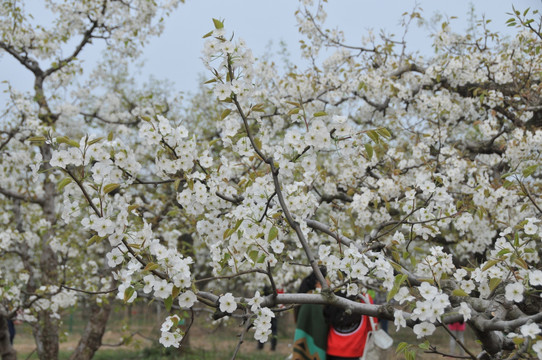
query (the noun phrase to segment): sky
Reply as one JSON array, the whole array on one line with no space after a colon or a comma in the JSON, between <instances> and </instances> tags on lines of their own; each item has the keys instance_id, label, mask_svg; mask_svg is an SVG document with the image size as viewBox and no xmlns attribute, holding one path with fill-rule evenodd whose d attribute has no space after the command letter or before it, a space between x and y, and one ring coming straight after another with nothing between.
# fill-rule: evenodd
<instances>
[{"instance_id":1,"label":"sky","mask_svg":"<svg viewBox=\"0 0 542 360\"><path fill-rule=\"evenodd\" d=\"M294 13L299 6L297 0L186 0L166 21L165 32L158 38L153 38L145 48L143 56L145 63L137 77L143 81L151 76L160 79L169 79L176 91L195 92L203 74L208 77L200 59L204 41L201 37L213 28L212 18L223 19L228 31L234 31L235 35L244 39L257 58L265 54L270 50L278 51L280 41L285 41L290 55L291 61L296 64L302 63L299 50L299 41L302 37L298 33ZM360 38L371 28L377 34L381 28L388 33L402 34L399 24L402 12L411 11L417 3L423 10L422 15L428 20L437 12L445 15L459 17L452 24L457 31L465 30L468 25L467 19L469 10L473 5L473 1L461 0L448 1L442 0L329 0L325 7L328 14L326 25L330 28L341 28L345 33L348 43L356 45ZM513 6L521 10L530 7L542 10L542 0L475 0L474 5L476 13L492 20L490 28L510 34L511 30L505 25ZM0 81L7 80L18 90L30 90L32 85L30 74L8 56L4 55L0 57ZM413 26L407 37L408 47L412 50L418 50L425 55L431 55L430 41L427 36L430 31ZM82 53L87 64L99 58L99 52L92 48L88 48ZM26 0L28 9L32 9L34 0ZM1 91L6 88L5 84L0 84Z\"/></svg>"}]
</instances>

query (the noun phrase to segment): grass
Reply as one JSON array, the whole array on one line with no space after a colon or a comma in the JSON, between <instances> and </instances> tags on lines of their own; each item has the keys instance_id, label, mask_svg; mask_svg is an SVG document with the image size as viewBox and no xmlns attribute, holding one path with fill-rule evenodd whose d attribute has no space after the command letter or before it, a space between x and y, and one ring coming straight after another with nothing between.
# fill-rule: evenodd
<instances>
[{"instance_id":1,"label":"grass","mask_svg":"<svg viewBox=\"0 0 542 360\"><path fill-rule=\"evenodd\" d=\"M150 352L146 349L142 351L121 349L109 349L105 350L99 350L95 355L93 360L164 360L168 359L199 360L227 360L231 359L233 352L227 353L215 351L207 351L199 349L183 353L183 355L175 355L165 351ZM279 354L259 353L261 354L238 354L236 359L241 360L284 360L286 356ZM59 356L59 360L68 360L72 352L65 351L60 351ZM30 354L18 353L19 357L23 359L35 360L39 358L35 353L30 357L27 356Z\"/></svg>"},{"instance_id":2,"label":"grass","mask_svg":"<svg viewBox=\"0 0 542 360\"><path fill-rule=\"evenodd\" d=\"M160 321L166 314L154 314L149 307L134 307L129 315L126 311L115 313L109 324L103 342L112 344L118 343L120 338L130 332L138 331L150 339L137 337L129 344L118 347L111 347L103 346L95 355L94 360L161 360L169 359L198 360L230 360L237 343L238 335L241 328L238 323L232 320L225 326L218 326L203 315L199 315L190 333L190 348L181 355L176 348L165 349L156 341L159 335ZM294 329L293 320L291 314L285 314L279 318L279 330L277 352L271 352L267 343L262 351L257 350L257 343L252 337L252 333L247 334L236 359L243 360L284 360L291 352L291 345ZM68 313L64 318L65 323L62 329L64 334L60 349L59 359L64 360L68 359L76 345L85 323L83 317L84 312L80 311L72 314ZM20 359L38 360L37 354L28 357L35 347L30 327L26 325L18 325L15 345ZM394 348L387 351L386 359L393 360L405 359L402 355L395 355L395 349L400 342L407 342L411 344L421 343L411 331L405 330L396 333L392 322L389 329L394 340ZM437 329L434 335L430 337L431 344L437 346L438 351L448 352L448 336L443 329ZM468 347L477 353L480 347L475 343L473 335L467 330L465 337ZM430 360L444 358L435 354L426 354L418 349L417 359Z\"/></svg>"}]
</instances>

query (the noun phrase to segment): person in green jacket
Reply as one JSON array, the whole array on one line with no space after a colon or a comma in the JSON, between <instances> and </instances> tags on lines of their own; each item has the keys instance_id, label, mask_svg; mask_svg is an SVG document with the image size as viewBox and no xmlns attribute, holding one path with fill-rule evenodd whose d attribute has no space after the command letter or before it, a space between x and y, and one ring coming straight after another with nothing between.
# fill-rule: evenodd
<instances>
[{"instance_id":1,"label":"person in green jacket","mask_svg":"<svg viewBox=\"0 0 542 360\"><path fill-rule=\"evenodd\" d=\"M322 305L308 304L304 304L293 310L296 323L292 360L326 360L326 351L328 332L328 326L324 317L324 308ZM310 293L321 287L314 272L302 280L298 293ZM326 276L326 269L321 269L323 275Z\"/></svg>"}]
</instances>

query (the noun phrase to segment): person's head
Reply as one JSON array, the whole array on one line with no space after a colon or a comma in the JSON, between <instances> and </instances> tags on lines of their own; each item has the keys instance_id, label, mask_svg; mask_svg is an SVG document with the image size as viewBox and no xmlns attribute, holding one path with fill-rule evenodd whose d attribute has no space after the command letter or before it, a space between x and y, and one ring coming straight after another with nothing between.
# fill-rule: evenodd
<instances>
[{"instance_id":1,"label":"person's head","mask_svg":"<svg viewBox=\"0 0 542 360\"><path fill-rule=\"evenodd\" d=\"M317 288L322 286L315 275L314 271L303 279L298 289L298 293L307 293L315 290ZM320 267L320 271L325 278L327 274L327 269L324 267ZM297 321L297 315L299 310L298 306L294 308L294 320Z\"/></svg>"},{"instance_id":2,"label":"person's head","mask_svg":"<svg viewBox=\"0 0 542 360\"><path fill-rule=\"evenodd\" d=\"M352 332L356 330L359 326L362 319L362 315L356 314L339 307L331 305L327 305L324 310L324 314L327 323L333 327L336 331L340 333L347 334ZM347 297L345 293L339 292L335 294L338 296L347 298L351 300L355 300L355 297Z\"/></svg>"},{"instance_id":3,"label":"person's head","mask_svg":"<svg viewBox=\"0 0 542 360\"><path fill-rule=\"evenodd\" d=\"M319 287L321 287L321 285L318 280L315 273L313 272L303 279L299 287L298 292L301 293L307 293L314 290ZM324 267L320 267L321 274L325 277L327 274L327 269Z\"/></svg>"}]
</instances>

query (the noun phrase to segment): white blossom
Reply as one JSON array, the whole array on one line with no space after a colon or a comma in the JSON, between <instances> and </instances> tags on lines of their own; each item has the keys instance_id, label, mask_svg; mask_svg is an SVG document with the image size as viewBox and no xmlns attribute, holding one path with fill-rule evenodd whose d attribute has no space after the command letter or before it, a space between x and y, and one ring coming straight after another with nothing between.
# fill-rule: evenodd
<instances>
[{"instance_id":1,"label":"white blossom","mask_svg":"<svg viewBox=\"0 0 542 360\"><path fill-rule=\"evenodd\" d=\"M233 313L237 308L237 304L232 294L231 293L227 293L219 298L219 305L220 311L224 312Z\"/></svg>"}]
</instances>

